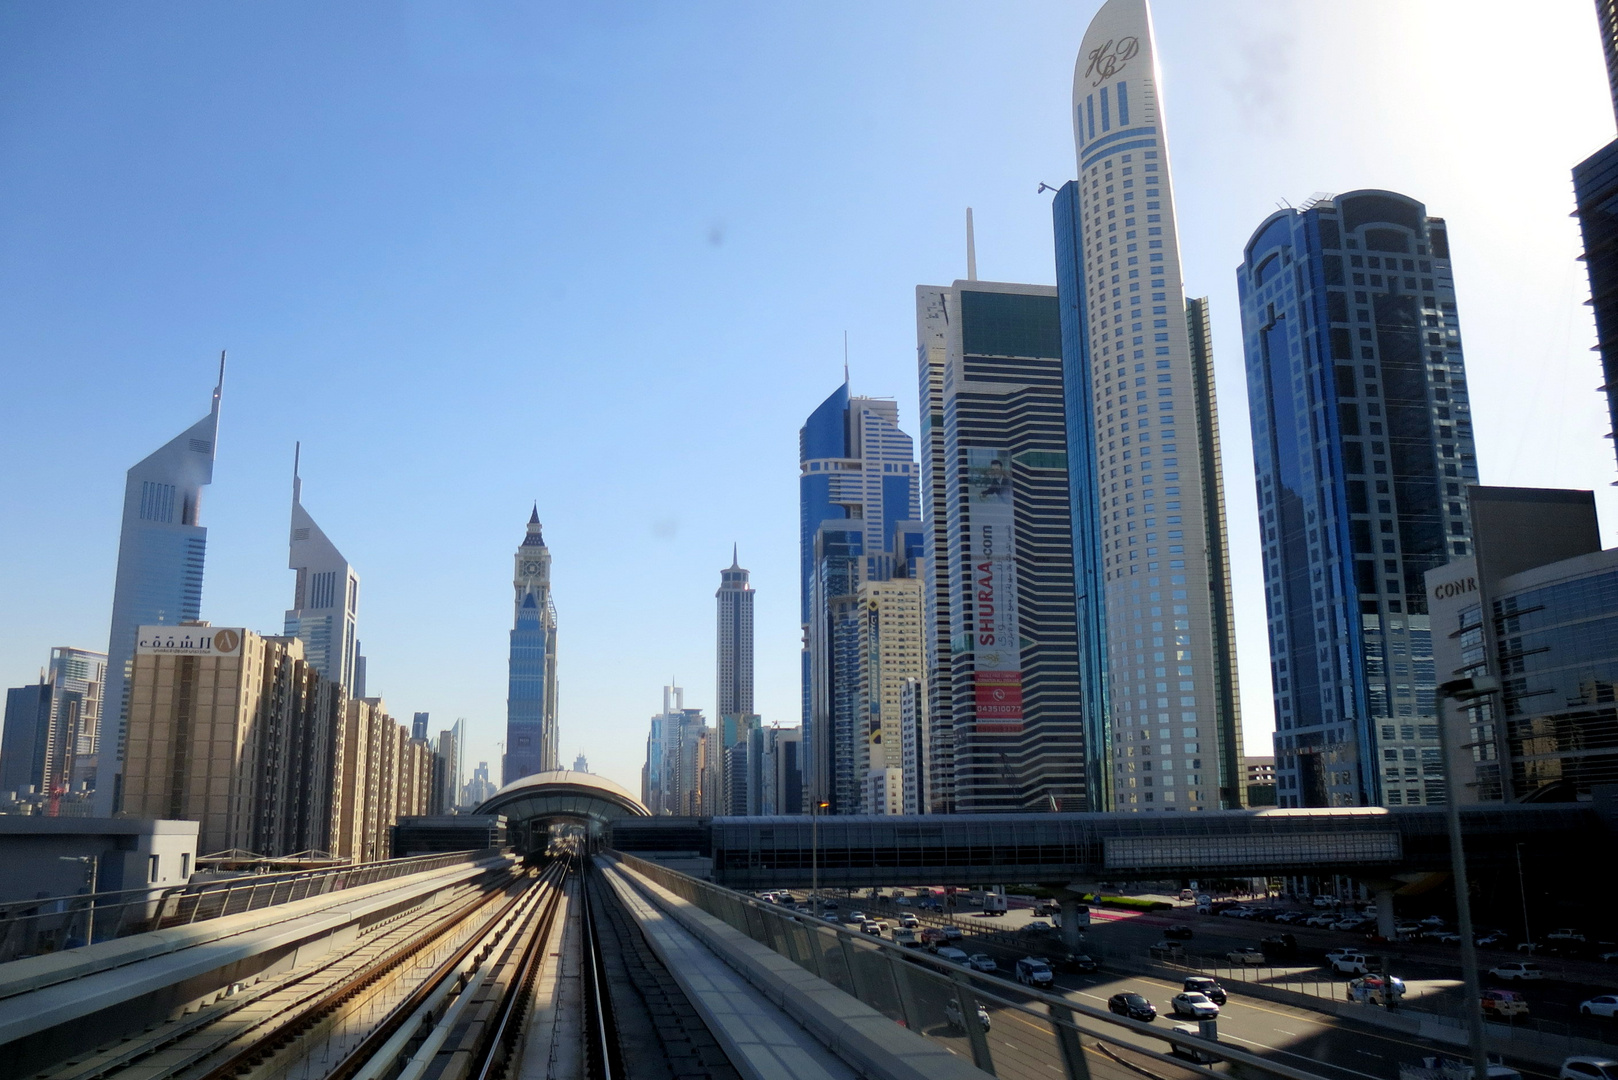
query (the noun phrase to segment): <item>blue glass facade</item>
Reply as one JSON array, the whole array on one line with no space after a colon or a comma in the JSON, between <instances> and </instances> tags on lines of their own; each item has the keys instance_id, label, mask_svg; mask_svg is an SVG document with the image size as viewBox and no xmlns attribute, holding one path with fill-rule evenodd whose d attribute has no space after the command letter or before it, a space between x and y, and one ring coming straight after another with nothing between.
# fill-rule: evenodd
<instances>
[{"instance_id":1,"label":"blue glass facade","mask_svg":"<svg viewBox=\"0 0 1618 1080\"><path fill-rule=\"evenodd\" d=\"M1067 433L1068 477L1071 503L1076 614L1079 640L1079 667L1088 753L1087 790L1092 791L1092 806L1097 809L1113 808L1107 664L1107 635L1103 554L1101 545L1100 500L1087 327L1083 253L1082 216L1078 181L1070 181L1059 190L1053 203L1056 277L1061 325L1061 347Z\"/></svg>"},{"instance_id":2,"label":"blue glass facade","mask_svg":"<svg viewBox=\"0 0 1618 1080\"><path fill-rule=\"evenodd\" d=\"M1385 750L1436 748L1435 677L1424 573L1471 552L1465 488L1477 475L1446 228L1416 200L1386 191L1356 191L1272 215L1255 232L1238 271L1272 660L1278 802L1282 807L1372 805L1387 802L1377 765ZM1441 799L1439 777L1425 786L1423 802Z\"/></svg>"},{"instance_id":3,"label":"blue glass facade","mask_svg":"<svg viewBox=\"0 0 1618 1080\"><path fill-rule=\"evenodd\" d=\"M550 592L551 556L544 542L536 507L515 557L514 592L514 619L509 645L508 719L502 784L507 784L533 773L555 770L559 767L556 654L556 615Z\"/></svg>"},{"instance_id":4,"label":"blue glass facade","mask_svg":"<svg viewBox=\"0 0 1618 1080\"><path fill-rule=\"evenodd\" d=\"M1584 249L1584 259L1590 284L1591 304L1608 400L1610 431L1618 433L1618 140L1614 140L1574 168L1573 177Z\"/></svg>"}]
</instances>

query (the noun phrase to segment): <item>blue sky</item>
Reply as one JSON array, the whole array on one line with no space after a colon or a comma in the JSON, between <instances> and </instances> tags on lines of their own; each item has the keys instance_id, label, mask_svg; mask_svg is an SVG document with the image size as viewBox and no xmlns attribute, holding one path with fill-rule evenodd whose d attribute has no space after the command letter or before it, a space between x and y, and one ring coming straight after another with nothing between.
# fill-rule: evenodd
<instances>
[{"instance_id":1,"label":"blue sky","mask_svg":"<svg viewBox=\"0 0 1618 1080\"><path fill-rule=\"evenodd\" d=\"M105 648L124 470L206 411L218 349L230 349L217 470L202 511L210 532L204 618L276 632L291 594L285 547L293 440L303 440L305 504L362 574L361 628L372 684L398 716L467 717L474 757L496 761L503 728L511 556L536 498L556 564L563 758L583 750L596 770L637 789L647 721L671 675L705 708L713 697L713 592L734 540L758 590L758 705L768 721L797 722L796 429L841 377L843 331L848 331L854 392L897 397L904 428L915 433L914 286L964 276L962 210L975 207L980 277L1052 282L1049 194L1075 169L1067 113L1074 53L1096 2L1005 4L626 4L474 3L12 4L0 7L0 497L0 680L28 681L56 645ZM1527 53L1519 3L1163 1L1154 5L1188 294L1212 296L1249 750L1267 752L1271 717L1234 270L1251 229L1281 200L1375 185L1409 193L1449 220L1484 483L1595 488L1611 545L1617 508L1568 172L1614 132L1589 0L1538 2Z\"/></svg>"}]
</instances>

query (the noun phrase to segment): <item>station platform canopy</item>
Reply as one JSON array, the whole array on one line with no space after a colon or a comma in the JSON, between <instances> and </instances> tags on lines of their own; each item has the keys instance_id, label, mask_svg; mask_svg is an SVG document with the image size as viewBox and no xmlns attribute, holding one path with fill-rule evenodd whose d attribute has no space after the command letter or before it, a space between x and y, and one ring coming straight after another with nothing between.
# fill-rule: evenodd
<instances>
[{"instance_id":1,"label":"station platform canopy","mask_svg":"<svg viewBox=\"0 0 1618 1080\"><path fill-rule=\"evenodd\" d=\"M528 775L506 785L472 812L481 815L503 814L512 825L528 828L539 822L571 822L589 825L595 831L620 819L650 816L649 812L633 794L615 783L595 774L566 770L555 770Z\"/></svg>"}]
</instances>

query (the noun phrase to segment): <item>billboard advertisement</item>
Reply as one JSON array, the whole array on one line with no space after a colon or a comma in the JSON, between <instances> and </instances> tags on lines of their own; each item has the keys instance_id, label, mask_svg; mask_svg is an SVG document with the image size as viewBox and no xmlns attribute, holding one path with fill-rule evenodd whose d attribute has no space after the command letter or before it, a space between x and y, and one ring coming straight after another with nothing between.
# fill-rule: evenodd
<instances>
[{"instance_id":1,"label":"billboard advertisement","mask_svg":"<svg viewBox=\"0 0 1618 1080\"><path fill-rule=\"evenodd\" d=\"M240 650L245 630L237 628L221 628L205 626L157 626L141 626L137 632L136 654L143 654L205 656L219 656L236 655Z\"/></svg>"},{"instance_id":2,"label":"billboard advertisement","mask_svg":"<svg viewBox=\"0 0 1618 1080\"><path fill-rule=\"evenodd\" d=\"M1020 633L1017 614L1017 578L1010 451L972 446L967 450L970 509L974 671L976 731L988 733L1020 733L1023 720Z\"/></svg>"}]
</instances>

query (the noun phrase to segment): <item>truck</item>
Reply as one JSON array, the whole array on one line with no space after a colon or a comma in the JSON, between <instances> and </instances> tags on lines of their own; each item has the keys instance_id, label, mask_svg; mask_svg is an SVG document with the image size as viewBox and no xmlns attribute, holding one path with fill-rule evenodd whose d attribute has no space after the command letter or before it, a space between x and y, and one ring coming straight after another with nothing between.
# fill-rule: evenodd
<instances>
[{"instance_id":1,"label":"truck","mask_svg":"<svg viewBox=\"0 0 1618 1080\"><path fill-rule=\"evenodd\" d=\"M919 947L920 943L917 930L902 927L893 930L891 935L894 943L904 947L913 948Z\"/></svg>"},{"instance_id":2,"label":"truck","mask_svg":"<svg viewBox=\"0 0 1618 1080\"><path fill-rule=\"evenodd\" d=\"M983 897L982 906L985 914L999 916L1005 915L1007 910L1007 899L1004 895L991 892L986 892Z\"/></svg>"}]
</instances>

